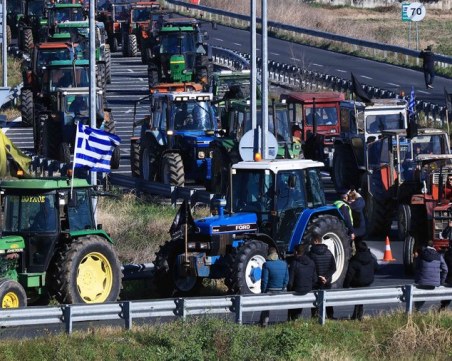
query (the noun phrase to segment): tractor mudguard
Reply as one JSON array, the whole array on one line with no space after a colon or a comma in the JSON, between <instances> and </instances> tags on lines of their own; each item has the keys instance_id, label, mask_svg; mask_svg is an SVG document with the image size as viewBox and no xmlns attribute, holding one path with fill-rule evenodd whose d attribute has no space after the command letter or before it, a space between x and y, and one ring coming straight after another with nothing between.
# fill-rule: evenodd
<instances>
[{"instance_id":1,"label":"tractor mudguard","mask_svg":"<svg viewBox=\"0 0 452 361\"><path fill-rule=\"evenodd\" d=\"M114 244L114 240L110 237L108 233L101 229L98 230L86 230L70 231L69 234L72 238L77 238L89 235L97 235L101 237L106 239L109 243Z\"/></svg>"}]
</instances>

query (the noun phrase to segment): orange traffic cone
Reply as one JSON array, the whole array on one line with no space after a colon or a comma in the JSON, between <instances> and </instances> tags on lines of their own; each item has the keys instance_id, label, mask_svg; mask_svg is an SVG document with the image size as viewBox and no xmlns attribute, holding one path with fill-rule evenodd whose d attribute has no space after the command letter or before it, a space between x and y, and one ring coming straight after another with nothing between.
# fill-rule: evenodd
<instances>
[{"instance_id":1,"label":"orange traffic cone","mask_svg":"<svg viewBox=\"0 0 452 361\"><path fill-rule=\"evenodd\" d=\"M392 262L390 261L395 261L397 260L393 258L392 253L390 246L390 243L389 238L390 237L386 236L385 245L385 249L384 256L382 260L385 261Z\"/></svg>"}]
</instances>

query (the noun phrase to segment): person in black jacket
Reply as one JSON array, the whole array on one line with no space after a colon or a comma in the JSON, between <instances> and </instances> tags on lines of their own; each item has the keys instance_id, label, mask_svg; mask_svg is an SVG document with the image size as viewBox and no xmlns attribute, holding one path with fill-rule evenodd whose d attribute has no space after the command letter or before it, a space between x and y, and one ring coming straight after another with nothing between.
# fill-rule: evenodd
<instances>
[{"instance_id":1,"label":"person in black jacket","mask_svg":"<svg viewBox=\"0 0 452 361\"><path fill-rule=\"evenodd\" d=\"M289 269L289 275L288 290L294 292L299 295L304 295L311 291L314 285L317 281L317 277L316 268L314 262L304 253L305 245L299 244L294 248L295 258L291 263ZM297 309L289 310L289 320L295 320L301 317L302 313L302 309Z\"/></svg>"},{"instance_id":2,"label":"person in black jacket","mask_svg":"<svg viewBox=\"0 0 452 361\"><path fill-rule=\"evenodd\" d=\"M356 253L350 260L343 286L344 288L355 287L357 288L370 286L374 280L374 275L378 268L378 264L376 259L372 254L364 241L357 243ZM351 318L361 320L363 315L363 304L355 305L353 314Z\"/></svg>"},{"instance_id":3,"label":"person in black jacket","mask_svg":"<svg viewBox=\"0 0 452 361\"><path fill-rule=\"evenodd\" d=\"M419 56L423 61L423 68L425 83L427 89L431 89L433 88L432 84L435 76L434 67L434 54L432 50L432 45L428 45L426 49L422 50Z\"/></svg>"},{"instance_id":4,"label":"person in black jacket","mask_svg":"<svg viewBox=\"0 0 452 361\"><path fill-rule=\"evenodd\" d=\"M313 261L316 267L316 271L318 276L317 281L314 285L313 289L330 289L332 284L332 277L336 270L336 264L335 259L333 255L326 245L322 243L322 239L320 235L316 234L313 234L312 239L312 245L310 251L308 255ZM328 306L326 309L327 318L334 319L334 311L332 306ZM318 312L317 308L311 309L312 317L317 317Z\"/></svg>"}]
</instances>

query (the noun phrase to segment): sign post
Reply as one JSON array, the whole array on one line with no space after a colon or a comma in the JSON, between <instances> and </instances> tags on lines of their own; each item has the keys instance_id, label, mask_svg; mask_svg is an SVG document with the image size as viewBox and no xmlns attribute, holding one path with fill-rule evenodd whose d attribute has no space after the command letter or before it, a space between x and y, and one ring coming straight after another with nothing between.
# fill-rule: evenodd
<instances>
[{"instance_id":1,"label":"sign post","mask_svg":"<svg viewBox=\"0 0 452 361\"><path fill-rule=\"evenodd\" d=\"M411 22L416 22L416 50L420 49L419 48L419 31L417 22L423 20L426 14L426 9L423 4L419 2L413 3L402 3L402 21L409 22L408 46L410 48L411 28Z\"/></svg>"}]
</instances>

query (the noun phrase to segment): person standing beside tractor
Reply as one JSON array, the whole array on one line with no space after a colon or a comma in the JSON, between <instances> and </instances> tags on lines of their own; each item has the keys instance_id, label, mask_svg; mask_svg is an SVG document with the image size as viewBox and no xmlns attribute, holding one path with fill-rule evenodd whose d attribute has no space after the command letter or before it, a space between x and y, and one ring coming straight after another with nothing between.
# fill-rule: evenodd
<instances>
[{"instance_id":1,"label":"person standing beside tractor","mask_svg":"<svg viewBox=\"0 0 452 361\"><path fill-rule=\"evenodd\" d=\"M434 65L434 54L432 50L432 45L428 45L426 49L422 50L419 56L423 61L423 68L425 83L427 89L432 89L433 87L433 81L435 76Z\"/></svg>"},{"instance_id":2,"label":"person standing beside tractor","mask_svg":"<svg viewBox=\"0 0 452 361\"><path fill-rule=\"evenodd\" d=\"M340 200L335 201L333 204L340 212L342 216L349 235L352 242L355 238L355 233L353 225L353 216L352 211L348 202L348 190L347 192L343 192L340 196Z\"/></svg>"},{"instance_id":3,"label":"person standing beside tractor","mask_svg":"<svg viewBox=\"0 0 452 361\"><path fill-rule=\"evenodd\" d=\"M361 242L366 234L366 222L364 213L365 205L365 201L363 197L355 190L350 190L347 197L348 203L352 213L352 221L354 233L354 244L356 249L359 242Z\"/></svg>"},{"instance_id":4,"label":"person standing beside tractor","mask_svg":"<svg viewBox=\"0 0 452 361\"><path fill-rule=\"evenodd\" d=\"M264 293L278 293L286 290L287 285L289 277L288 268L287 264L284 260L280 260L277 251L273 246L269 248L268 256L266 261L263 265L262 269L261 292ZM262 327L268 326L269 318L269 311L262 311L260 319L260 323Z\"/></svg>"}]
</instances>

